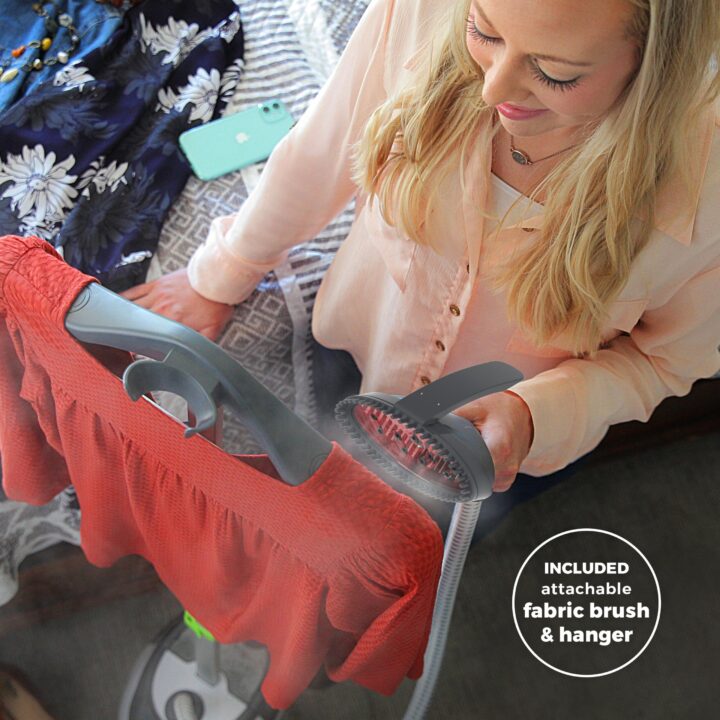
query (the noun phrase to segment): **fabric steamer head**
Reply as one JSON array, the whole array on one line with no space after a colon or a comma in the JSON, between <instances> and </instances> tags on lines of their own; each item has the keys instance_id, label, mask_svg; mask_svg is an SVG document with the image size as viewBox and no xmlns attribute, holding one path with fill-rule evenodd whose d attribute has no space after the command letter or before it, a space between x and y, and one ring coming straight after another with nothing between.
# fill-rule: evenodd
<instances>
[{"instance_id":1,"label":"fabric steamer head","mask_svg":"<svg viewBox=\"0 0 720 720\"><path fill-rule=\"evenodd\" d=\"M476 427L465 418L452 414L453 410L481 396L504 390L523 379L522 374L511 366L501 362L490 362L461 370L446 376L403 397L384 393L370 393L351 396L338 403L335 410L336 419L341 428L365 451L398 479L426 495L446 502L457 503L487 498L491 494L494 477L494 466L488 449Z\"/></svg>"}]
</instances>

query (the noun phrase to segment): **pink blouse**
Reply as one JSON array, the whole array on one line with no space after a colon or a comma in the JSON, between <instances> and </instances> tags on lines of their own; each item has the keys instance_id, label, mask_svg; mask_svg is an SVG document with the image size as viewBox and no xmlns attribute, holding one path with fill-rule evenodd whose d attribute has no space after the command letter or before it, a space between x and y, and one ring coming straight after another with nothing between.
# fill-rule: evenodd
<instances>
[{"instance_id":1,"label":"pink blouse","mask_svg":"<svg viewBox=\"0 0 720 720\"><path fill-rule=\"evenodd\" d=\"M527 201L524 216L509 224L495 237L477 208L505 208L516 191L493 176L478 147L443 187L442 254L418 245L384 222L376 207L358 196L356 218L319 289L312 321L314 336L325 346L349 350L363 374L362 391L382 391L403 394L461 367L498 359L517 367L527 378L512 388L528 405L534 422L534 441L520 471L537 477L558 470L597 446L612 423L646 419L666 396L687 394L695 380L720 371L720 117L708 111L695 137L689 139L691 156L703 181L696 197L686 198L677 179L665 185L659 193L652 239L636 259L625 287L610 307L604 345L594 360L575 358L563 345L535 347L506 316L504 295L491 293L483 275L511 249L535 240L543 221L543 207ZM189 266L190 282L200 294L218 301L236 304L248 296L266 272L284 259L290 247L314 237L359 192L350 174L351 151L372 111L406 82L419 52L428 52L430 34L448 6L431 0L372 0L330 79L290 134L273 152L254 191L235 216L216 218L204 244L194 253Z\"/></svg>"}]
</instances>

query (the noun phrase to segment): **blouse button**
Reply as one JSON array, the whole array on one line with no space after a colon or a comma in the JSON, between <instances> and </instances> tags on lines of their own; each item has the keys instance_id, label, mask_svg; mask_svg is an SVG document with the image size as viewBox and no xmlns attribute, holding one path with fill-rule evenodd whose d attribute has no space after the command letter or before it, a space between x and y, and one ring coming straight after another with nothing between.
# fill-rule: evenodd
<instances>
[{"instance_id":1,"label":"blouse button","mask_svg":"<svg viewBox=\"0 0 720 720\"><path fill-rule=\"evenodd\" d=\"M457 316L455 317L460 316L461 312L459 307L455 304L450 304L449 309L452 315Z\"/></svg>"},{"instance_id":2,"label":"blouse button","mask_svg":"<svg viewBox=\"0 0 720 720\"><path fill-rule=\"evenodd\" d=\"M431 382L430 378L426 376L422 376L420 379L420 380L423 385L427 385Z\"/></svg>"},{"instance_id":3,"label":"blouse button","mask_svg":"<svg viewBox=\"0 0 720 720\"><path fill-rule=\"evenodd\" d=\"M439 351L443 351L445 350L445 346L443 342L439 340L437 340L435 344L436 344L436 346Z\"/></svg>"}]
</instances>

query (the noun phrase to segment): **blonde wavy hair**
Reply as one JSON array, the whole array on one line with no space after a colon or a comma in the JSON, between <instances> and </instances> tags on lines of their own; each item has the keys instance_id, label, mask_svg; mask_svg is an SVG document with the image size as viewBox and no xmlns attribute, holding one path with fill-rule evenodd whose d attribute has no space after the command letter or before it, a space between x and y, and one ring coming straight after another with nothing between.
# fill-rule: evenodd
<instances>
[{"instance_id":1,"label":"blonde wavy hair","mask_svg":"<svg viewBox=\"0 0 720 720\"><path fill-rule=\"evenodd\" d=\"M592 357L598 349L607 308L626 283L633 260L649 240L659 185L678 171L689 193L700 179L690 175L687 146L702 114L720 95L717 58L720 45L720 0L628 0L635 8L626 33L638 45L639 67L613 108L591 129L586 141L565 156L529 195L533 199L545 194L545 223L535 242L488 278L496 291L506 290L508 314L539 347L563 332L575 355ZM371 201L377 200L384 218L418 243L429 244L425 231L438 199L437 191L445 177L463 163L474 141L489 153L499 125L492 121L495 110L482 101L483 73L468 52L465 35L471 0L460 0L449 14L448 21L418 71L415 84L384 103L372 115L355 150L355 180ZM631 222L635 216L642 218L634 230ZM510 210L497 225L499 232Z\"/></svg>"}]
</instances>

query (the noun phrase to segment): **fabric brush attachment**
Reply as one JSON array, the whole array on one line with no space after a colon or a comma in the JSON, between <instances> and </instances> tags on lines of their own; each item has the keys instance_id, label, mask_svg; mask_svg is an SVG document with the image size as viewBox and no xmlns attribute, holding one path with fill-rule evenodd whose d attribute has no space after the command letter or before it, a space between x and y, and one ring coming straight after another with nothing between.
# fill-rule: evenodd
<instances>
[{"instance_id":1,"label":"fabric brush attachment","mask_svg":"<svg viewBox=\"0 0 720 720\"><path fill-rule=\"evenodd\" d=\"M403 397L384 393L373 393L351 396L338 403L335 410L336 420L345 433L382 466L400 480L426 495L447 502L458 503L484 499L490 496L494 479L494 467L491 456L479 432L470 421L451 412L457 408L479 397L504 390L523 379L522 374L510 365L496 361L469 367L446 376Z\"/></svg>"}]
</instances>

